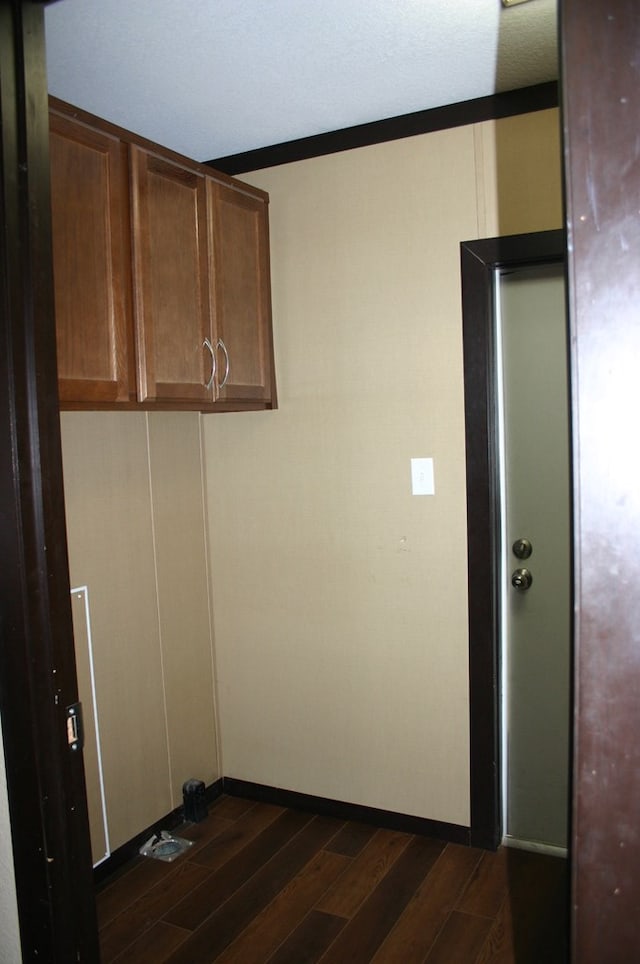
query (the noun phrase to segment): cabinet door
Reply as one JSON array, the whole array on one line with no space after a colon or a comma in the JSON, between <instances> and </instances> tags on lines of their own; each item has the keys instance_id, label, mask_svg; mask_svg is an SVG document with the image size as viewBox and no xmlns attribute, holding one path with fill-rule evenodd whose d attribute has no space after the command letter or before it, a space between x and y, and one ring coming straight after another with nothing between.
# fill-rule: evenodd
<instances>
[{"instance_id":1,"label":"cabinet door","mask_svg":"<svg viewBox=\"0 0 640 964\"><path fill-rule=\"evenodd\" d=\"M213 236L217 340L217 397L222 402L261 402L268 404L275 402L272 384L273 361L271 313L268 219L267 202L223 184L209 182L211 213L210 222Z\"/></svg>"},{"instance_id":2,"label":"cabinet door","mask_svg":"<svg viewBox=\"0 0 640 964\"><path fill-rule=\"evenodd\" d=\"M213 349L207 347L212 341L209 288L209 268L205 178L199 173L134 145L131 149L136 340L138 355L138 397L140 401L185 401L207 402L213 400Z\"/></svg>"},{"instance_id":3,"label":"cabinet door","mask_svg":"<svg viewBox=\"0 0 640 964\"><path fill-rule=\"evenodd\" d=\"M50 149L53 249L59 390L60 402L105 402L126 401L129 397L129 378L132 367L128 182L127 148L119 139L58 114L50 113Z\"/></svg>"}]
</instances>

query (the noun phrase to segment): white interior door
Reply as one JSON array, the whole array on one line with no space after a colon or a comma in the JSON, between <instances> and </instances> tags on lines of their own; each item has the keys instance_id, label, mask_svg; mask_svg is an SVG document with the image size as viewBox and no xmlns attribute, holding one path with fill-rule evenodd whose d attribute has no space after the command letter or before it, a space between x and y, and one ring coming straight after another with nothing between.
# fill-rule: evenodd
<instances>
[{"instance_id":1,"label":"white interior door","mask_svg":"<svg viewBox=\"0 0 640 964\"><path fill-rule=\"evenodd\" d=\"M569 756L569 688L571 619L570 612L570 500L567 359L564 279L562 264L523 268L499 276L499 338L502 360L502 560L502 608L504 832L505 842L534 849L567 847ZM519 539L531 544L520 547L523 559L513 549Z\"/></svg>"}]
</instances>

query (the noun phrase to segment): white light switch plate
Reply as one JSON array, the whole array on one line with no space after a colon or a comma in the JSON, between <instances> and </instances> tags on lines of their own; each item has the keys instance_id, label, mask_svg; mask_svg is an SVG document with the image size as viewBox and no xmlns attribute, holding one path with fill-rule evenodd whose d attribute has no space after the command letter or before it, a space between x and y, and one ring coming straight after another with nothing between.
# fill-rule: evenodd
<instances>
[{"instance_id":1,"label":"white light switch plate","mask_svg":"<svg viewBox=\"0 0 640 964\"><path fill-rule=\"evenodd\" d=\"M412 495L435 495L433 458L411 458Z\"/></svg>"}]
</instances>

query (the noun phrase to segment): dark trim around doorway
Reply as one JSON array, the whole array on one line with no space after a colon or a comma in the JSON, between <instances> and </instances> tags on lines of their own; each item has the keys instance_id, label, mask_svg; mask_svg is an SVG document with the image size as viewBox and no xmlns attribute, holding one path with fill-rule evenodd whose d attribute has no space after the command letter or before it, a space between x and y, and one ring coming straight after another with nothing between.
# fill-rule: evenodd
<instances>
[{"instance_id":1,"label":"dark trim around doorway","mask_svg":"<svg viewBox=\"0 0 640 964\"><path fill-rule=\"evenodd\" d=\"M498 618L498 576L499 572L497 446L493 321L494 299L494 274L497 269L563 261L565 249L564 231L551 231L461 243L467 499L469 628L471 845L494 850L501 842L501 828Z\"/></svg>"},{"instance_id":2,"label":"dark trim around doorway","mask_svg":"<svg viewBox=\"0 0 640 964\"><path fill-rule=\"evenodd\" d=\"M68 747L67 708L78 701L71 617L58 408L49 196L49 140L43 4L0 0L0 557L0 702L22 959L64 963L72 961L95 962L99 959L82 754Z\"/></svg>"},{"instance_id":3,"label":"dark trim around doorway","mask_svg":"<svg viewBox=\"0 0 640 964\"><path fill-rule=\"evenodd\" d=\"M640 126L640 98L638 94L638 51L640 47L640 7L632 0L565 0L560 4L565 192L568 230L568 286L572 363L576 376L573 382L576 626L572 900L573 961L580 964L621 964L640 960L640 928L638 918L640 823L637 815L640 798L640 610L640 555L634 547L640 524L637 367L640 356L640 244L638 134Z\"/></svg>"}]
</instances>

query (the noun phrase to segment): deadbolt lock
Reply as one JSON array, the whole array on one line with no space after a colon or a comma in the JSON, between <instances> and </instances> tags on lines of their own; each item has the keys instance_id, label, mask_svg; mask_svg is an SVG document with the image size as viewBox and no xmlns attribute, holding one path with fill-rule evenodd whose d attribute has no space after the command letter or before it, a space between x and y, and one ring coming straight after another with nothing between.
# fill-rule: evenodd
<instances>
[{"instance_id":1,"label":"deadbolt lock","mask_svg":"<svg viewBox=\"0 0 640 964\"><path fill-rule=\"evenodd\" d=\"M525 568L519 568L514 571L511 578L511 583L514 588L524 592L531 587L533 581L531 572Z\"/></svg>"},{"instance_id":2,"label":"deadbolt lock","mask_svg":"<svg viewBox=\"0 0 640 964\"><path fill-rule=\"evenodd\" d=\"M513 544L512 549L515 556L519 559L526 559L530 557L533 551L531 542L527 538L517 539Z\"/></svg>"}]
</instances>

